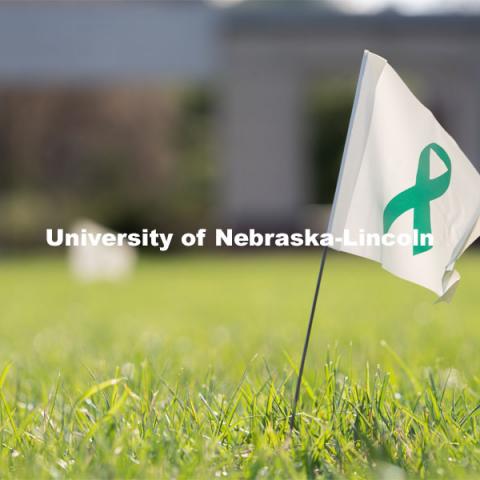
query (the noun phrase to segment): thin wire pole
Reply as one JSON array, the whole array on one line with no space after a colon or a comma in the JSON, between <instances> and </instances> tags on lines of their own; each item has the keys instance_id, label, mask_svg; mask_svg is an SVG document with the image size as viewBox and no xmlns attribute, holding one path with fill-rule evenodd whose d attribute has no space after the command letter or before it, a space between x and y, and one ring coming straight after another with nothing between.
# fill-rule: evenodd
<instances>
[{"instance_id":1,"label":"thin wire pole","mask_svg":"<svg viewBox=\"0 0 480 480\"><path fill-rule=\"evenodd\" d=\"M319 271L317 278L315 290L310 313L306 335L299 370L291 416L290 417L290 436L294 429L297 405L299 397L303 374L307 352L313 324L320 287L327 255L328 247L324 247L321 259Z\"/></svg>"}]
</instances>

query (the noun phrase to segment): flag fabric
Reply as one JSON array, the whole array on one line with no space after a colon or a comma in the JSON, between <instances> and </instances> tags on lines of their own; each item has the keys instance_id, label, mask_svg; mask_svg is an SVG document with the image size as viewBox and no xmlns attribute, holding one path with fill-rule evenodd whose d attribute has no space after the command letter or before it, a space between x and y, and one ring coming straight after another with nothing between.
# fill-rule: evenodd
<instances>
[{"instance_id":1,"label":"flag fabric","mask_svg":"<svg viewBox=\"0 0 480 480\"><path fill-rule=\"evenodd\" d=\"M347 229L352 240L359 231L383 236L387 234L431 234L433 244L406 246L352 242L335 244L335 249L368 258L381 263L386 270L400 277L430 289L444 299L449 300L460 277L454 269L455 261L480 234L480 175L453 139L442 127L427 108L421 104L386 60L365 50L328 230L336 238L343 237Z\"/></svg>"}]
</instances>

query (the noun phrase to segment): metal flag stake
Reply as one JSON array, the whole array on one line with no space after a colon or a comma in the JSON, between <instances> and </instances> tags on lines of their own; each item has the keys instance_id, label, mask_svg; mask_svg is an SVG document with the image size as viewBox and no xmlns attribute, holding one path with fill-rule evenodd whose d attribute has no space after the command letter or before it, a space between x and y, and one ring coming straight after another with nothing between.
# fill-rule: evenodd
<instances>
[{"instance_id":1,"label":"metal flag stake","mask_svg":"<svg viewBox=\"0 0 480 480\"><path fill-rule=\"evenodd\" d=\"M316 309L322 278L327 256L328 247L324 247L322 255L313 299L308 324L299 370L298 375L293 405L289 423L290 427L290 435L292 434L295 423L296 411L299 398L303 374L306 358L309 343Z\"/></svg>"}]
</instances>

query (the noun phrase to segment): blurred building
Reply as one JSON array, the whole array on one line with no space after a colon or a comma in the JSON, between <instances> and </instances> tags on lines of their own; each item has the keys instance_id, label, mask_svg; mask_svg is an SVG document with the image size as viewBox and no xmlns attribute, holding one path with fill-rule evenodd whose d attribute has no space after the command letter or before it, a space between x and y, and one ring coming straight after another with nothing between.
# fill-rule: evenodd
<instances>
[{"instance_id":1,"label":"blurred building","mask_svg":"<svg viewBox=\"0 0 480 480\"><path fill-rule=\"evenodd\" d=\"M219 94L220 104L216 134L218 140L217 163L220 174L216 191L217 217L225 223L240 226L252 225L273 228L294 228L304 221L305 206L314 203L312 166L307 157L305 145L305 98L313 83L341 77L354 80L358 73L362 51L367 49L386 57L407 80L419 98L430 107L476 165L480 169L480 65L480 17L459 15L407 17L388 12L373 16L350 16L329 9L319 2L249 2L233 8L217 8L199 1L58 2L37 0L30 2L0 2L0 86L73 85L87 86L147 81L175 85L196 82L209 83Z\"/></svg>"}]
</instances>

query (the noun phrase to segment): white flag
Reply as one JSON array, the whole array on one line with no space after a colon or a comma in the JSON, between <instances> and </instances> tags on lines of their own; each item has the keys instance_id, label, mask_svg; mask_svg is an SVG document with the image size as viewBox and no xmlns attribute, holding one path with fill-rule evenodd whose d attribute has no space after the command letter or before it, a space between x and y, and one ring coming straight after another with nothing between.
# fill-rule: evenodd
<instances>
[{"instance_id":1,"label":"white flag","mask_svg":"<svg viewBox=\"0 0 480 480\"><path fill-rule=\"evenodd\" d=\"M450 297L460 277L454 269L455 262L463 252L480 234L480 175L456 143L437 121L429 110L420 103L385 59L366 51L364 55L328 231L336 238L344 237L346 229L350 234L349 243L336 244L333 248L380 262L385 269L400 277L426 287L444 298ZM400 240L399 234L409 234L413 239L416 233L426 240L431 234L432 245L391 245L393 238ZM358 241L362 233L382 238L381 244Z\"/></svg>"}]
</instances>

